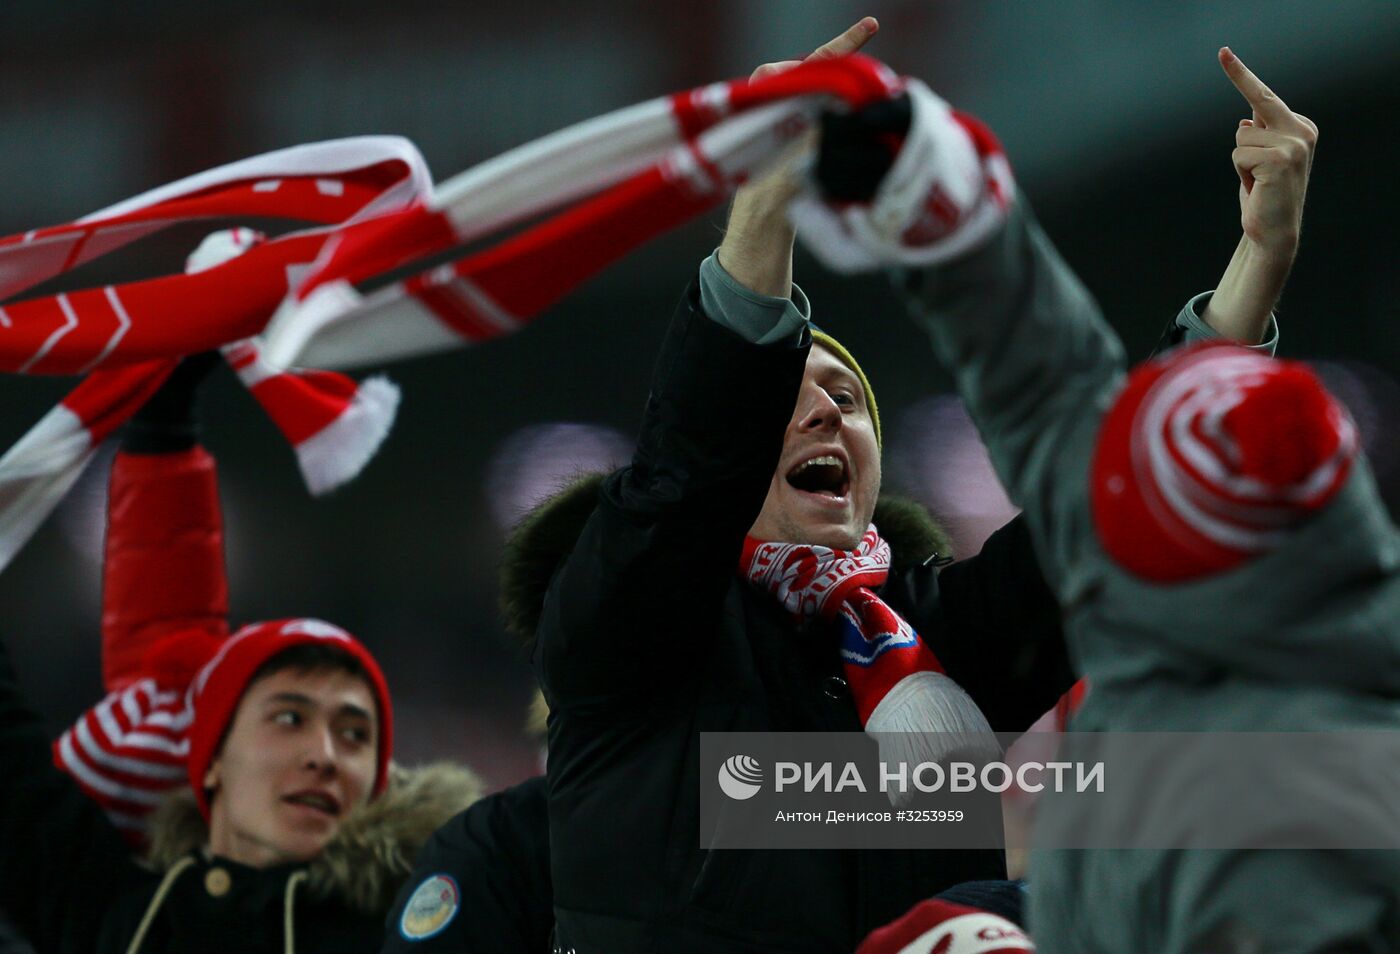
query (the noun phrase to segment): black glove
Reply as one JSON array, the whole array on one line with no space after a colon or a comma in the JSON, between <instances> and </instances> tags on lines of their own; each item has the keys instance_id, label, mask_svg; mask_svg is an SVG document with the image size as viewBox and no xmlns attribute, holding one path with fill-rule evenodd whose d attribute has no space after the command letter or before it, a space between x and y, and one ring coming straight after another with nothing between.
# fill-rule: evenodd
<instances>
[{"instance_id":1,"label":"black glove","mask_svg":"<svg viewBox=\"0 0 1400 954\"><path fill-rule=\"evenodd\" d=\"M198 424L195 406L200 387L221 360L219 351L209 351L184 358L168 378L127 423L123 433L121 448L124 452L140 454L170 453L188 449L196 445L198 438Z\"/></svg>"},{"instance_id":2,"label":"black glove","mask_svg":"<svg viewBox=\"0 0 1400 954\"><path fill-rule=\"evenodd\" d=\"M880 182L890 170L910 126L912 110L908 93L895 98L879 102L857 111L844 113L828 112L823 114L821 141L815 169L816 180L825 198L841 202L866 202L872 198Z\"/></svg>"}]
</instances>

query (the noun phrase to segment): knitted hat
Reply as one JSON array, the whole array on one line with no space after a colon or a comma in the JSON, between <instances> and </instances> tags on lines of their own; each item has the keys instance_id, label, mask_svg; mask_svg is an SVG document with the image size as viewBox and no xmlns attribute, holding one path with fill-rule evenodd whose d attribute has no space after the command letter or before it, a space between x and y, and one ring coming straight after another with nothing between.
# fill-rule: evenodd
<instances>
[{"instance_id":1,"label":"knitted hat","mask_svg":"<svg viewBox=\"0 0 1400 954\"><path fill-rule=\"evenodd\" d=\"M1034 951L1035 947L1027 935L1013 923L992 913L934 898L921 902L897 920L872 932L859 947L856 954L1017 954Z\"/></svg>"},{"instance_id":2,"label":"knitted hat","mask_svg":"<svg viewBox=\"0 0 1400 954\"><path fill-rule=\"evenodd\" d=\"M813 327L812 332L814 344L822 346L834 355L857 376L864 392L865 402L870 414L877 446L882 448L882 436L878 409L870 383L864 372L851 353L838 341L828 334Z\"/></svg>"},{"instance_id":3,"label":"knitted hat","mask_svg":"<svg viewBox=\"0 0 1400 954\"><path fill-rule=\"evenodd\" d=\"M190 687L194 713L189 733L188 779L202 814L209 819L209 801L204 786L205 776L248 684L261 666L284 651L303 645L320 645L339 650L354 658L363 668L378 709L378 759L372 795L379 795L387 784L389 759L392 749L392 711L388 689L381 670L368 650L348 632L321 620L305 618L278 620L247 625L224 641L218 653L202 669Z\"/></svg>"},{"instance_id":4,"label":"knitted hat","mask_svg":"<svg viewBox=\"0 0 1400 954\"><path fill-rule=\"evenodd\" d=\"M1345 411L1304 364L1276 359L1232 345L1214 342L1175 351L1136 368L1102 425L1091 468L1091 512L1100 541L1109 555L1128 571L1147 580L1164 583L1184 581L1223 571L1280 545L1296 525L1326 504L1344 483L1357 450L1356 429Z\"/></svg>"}]
</instances>

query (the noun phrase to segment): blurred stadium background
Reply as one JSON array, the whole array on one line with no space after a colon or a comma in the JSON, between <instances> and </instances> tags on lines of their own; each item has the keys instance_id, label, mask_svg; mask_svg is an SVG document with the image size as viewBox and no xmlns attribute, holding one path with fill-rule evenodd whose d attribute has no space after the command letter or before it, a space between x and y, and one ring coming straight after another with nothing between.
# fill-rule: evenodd
<instances>
[{"instance_id":1,"label":"blurred stadium background","mask_svg":"<svg viewBox=\"0 0 1400 954\"><path fill-rule=\"evenodd\" d=\"M1396 116L1400 111L1400 4L1349 0L1238 0L1229 4L1091 0L1031 3L913 0L715 0L702 4L485 2L110 2L11 0L0 7L0 178L0 234L68 220L139 191L219 163L295 143L377 131L404 134L420 145L438 179L576 120L807 51L866 13L882 21L869 52L988 120L1001 135L1042 221L1140 358L1187 296L1213 285L1238 239L1237 182L1228 158L1243 104L1214 61L1225 43L1321 130L1301 255L1281 310L1283 353L1316 359L1359 419L1392 507L1400 501L1400 251ZM396 694L401 760L451 757L472 763L495 788L535 772L537 749L522 728L533 681L523 652L507 641L497 620L495 571L504 534L519 512L570 474L625 459L644 399L652 355L677 294L718 237L719 212L636 253L511 340L386 368L405 391L399 423L361 479L324 501L307 498L286 445L227 374L208 388L206 440L222 463L234 623L283 615L321 615L358 632L382 659ZM796 270L821 322L853 347L874 380L889 433L887 485L933 504L956 531L963 556L1010 512L948 384L879 277L839 282L801 255ZM54 732L99 696L98 633L105 457L0 579L0 635ZM11 377L3 382L0 442L12 444L73 382ZM82 277L128 278L176 267L204 231L151 242Z\"/></svg>"}]
</instances>

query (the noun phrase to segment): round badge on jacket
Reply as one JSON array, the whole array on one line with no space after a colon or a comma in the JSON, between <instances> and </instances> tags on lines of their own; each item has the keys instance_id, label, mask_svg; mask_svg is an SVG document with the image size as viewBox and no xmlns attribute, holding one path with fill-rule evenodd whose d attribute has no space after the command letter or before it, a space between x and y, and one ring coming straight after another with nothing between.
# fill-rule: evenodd
<instances>
[{"instance_id":1,"label":"round badge on jacket","mask_svg":"<svg viewBox=\"0 0 1400 954\"><path fill-rule=\"evenodd\" d=\"M408 900L400 920L400 932L405 939L413 941L429 939L442 931L452 922L460 906L460 891L454 879L446 874L434 874L425 879L414 891Z\"/></svg>"}]
</instances>

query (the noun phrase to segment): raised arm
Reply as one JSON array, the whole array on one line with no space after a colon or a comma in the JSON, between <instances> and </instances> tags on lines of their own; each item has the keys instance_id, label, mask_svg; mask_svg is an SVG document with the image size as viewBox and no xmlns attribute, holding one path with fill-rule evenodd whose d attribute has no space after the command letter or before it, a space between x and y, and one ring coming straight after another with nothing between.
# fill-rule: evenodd
<instances>
[{"instance_id":1,"label":"raised arm","mask_svg":"<svg viewBox=\"0 0 1400 954\"><path fill-rule=\"evenodd\" d=\"M537 658L550 707L588 707L654 695L702 667L748 529L760 510L781 450L783 435L804 370L810 336L797 344L754 345L701 312L698 285L692 282L676 312L657 361L633 462L602 483L596 508L547 592L537 636Z\"/></svg>"},{"instance_id":2,"label":"raised arm","mask_svg":"<svg viewBox=\"0 0 1400 954\"><path fill-rule=\"evenodd\" d=\"M1013 500L1023 507L1049 580L1062 602L1074 602L1088 581L1075 577L1089 529L1085 503L1088 466L1100 415L1118 388L1124 364L1121 348L1095 303L1044 236L1023 200L1009 201L1014 191L996 140L974 120L953 112L919 84L910 84L911 122L905 144L867 206L835 215L819 212L810 236L813 249L838 267L902 266L900 282L918 322L926 329L941 360L954 371L958 386ZM1248 253L1235 255L1195 337L1217 334L1257 340L1268 319L1296 243L1310 149L1301 137L1305 122L1249 84L1251 78L1234 57L1222 57L1228 72L1266 119L1295 132L1242 127L1245 144L1234 156L1244 187L1242 210Z\"/></svg>"},{"instance_id":3,"label":"raised arm","mask_svg":"<svg viewBox=\"0 0 1400 954\"><path fill-rule=\"evenodd\" d=\"M109 691L117 691L150 674L142 669L150 647L163 636L182 630L196 630L220 637L227 634L228 599L216 467L213 458L198 444L194 405L199 386L219 360L216 353L187 358L128 424L112 469L104 561L102 630L104 683Z\"/></svg>"},{"instance_id":4,"label":"raised arm","mask_svg":"<svg viewBox=\"0 0 1400 954\"><path fill-rule=\"evenodd\" d=\"M1250 345L1266 340L1271 314L1282 292L1298 247L1305 195L1318 131L1312 120L1289 109L1227 46L1217 54L1225 73L1250 106L1253 117L1239 121L1232 160L1240 181L1241 239L1230 262L1202 316L1205 323L1222 337Z\"/></svg>"},{"instance_id":5,"label":"raised arm","mask_svg":"<svg viewBox=\"0 0 1400 954\"><path fill-rule=\"evenodd\" d=\"M685 292L660 351L632 464L603 482L596 508L548 591L538 629L537 660L550 706L576 709L652 699L699 669L713 640L724 597L736 573L744 537L760 510L781 452L785 427L792 413L811 341L802 307L792 301L791 264L793 233L784 210L797 186L792 168L784 167L737 192L723 243ZM814 53L814 57L854 52L876 31L874 20L866 18ZM790 63L765 64L758 72L786 68Z\"/></svg>"}]
</instances>

